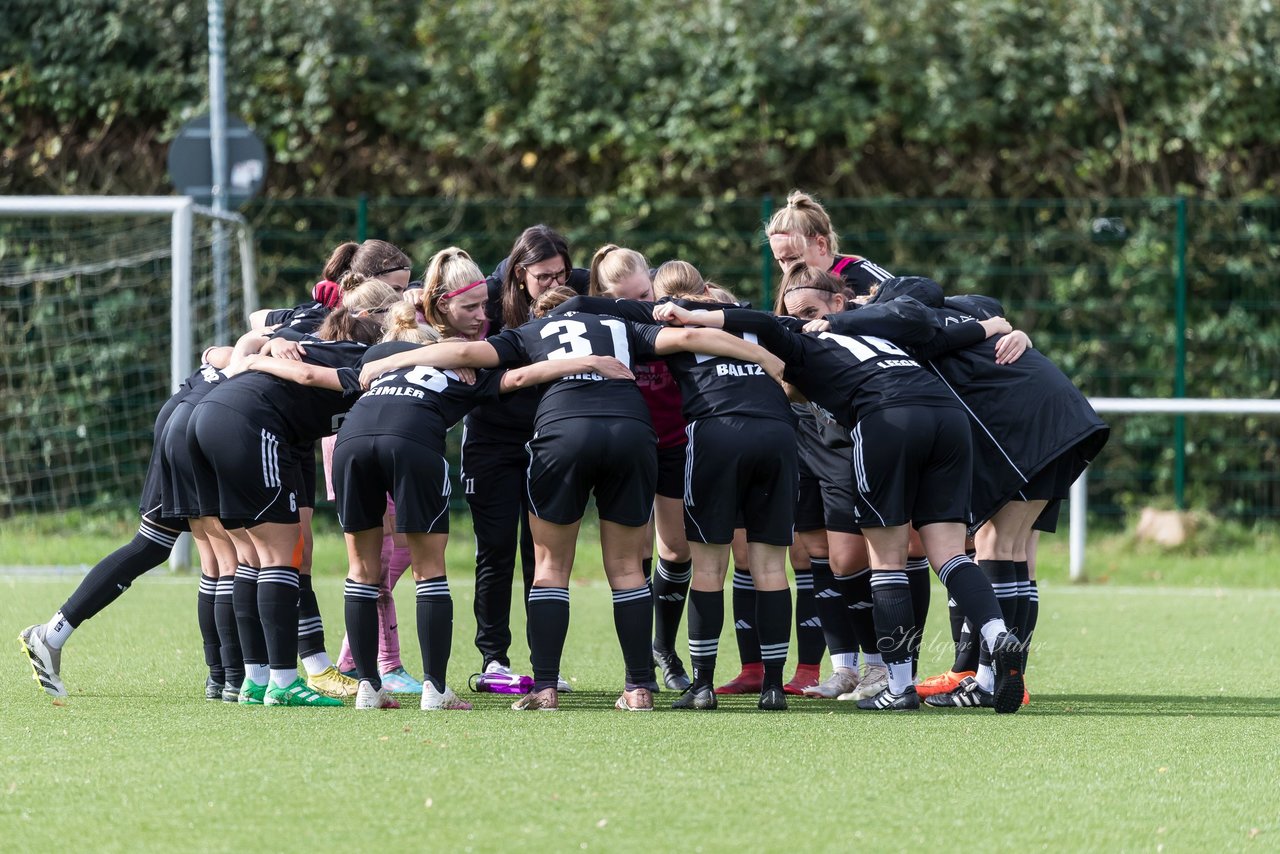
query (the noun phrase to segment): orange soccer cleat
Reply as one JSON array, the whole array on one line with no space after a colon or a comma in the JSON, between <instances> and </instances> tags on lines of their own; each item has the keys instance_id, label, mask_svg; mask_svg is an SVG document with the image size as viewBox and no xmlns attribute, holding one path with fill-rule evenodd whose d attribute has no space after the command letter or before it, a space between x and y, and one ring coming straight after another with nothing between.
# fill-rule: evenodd
<instances>
[{"instance_id":1,"label":"orange soccer cleat","mask_svg":"<svg viewBox=\"0 0 1280 854\"><path fill-rule=\"evenodd\" d=\"M917 693L923 698L939 694L954 692L958 689L962 680L966 677L976 677L976 673L972 671L965 671L957 672L949 670L944 673L925 679L916 686Z\"/></svg>"}]
</instances>

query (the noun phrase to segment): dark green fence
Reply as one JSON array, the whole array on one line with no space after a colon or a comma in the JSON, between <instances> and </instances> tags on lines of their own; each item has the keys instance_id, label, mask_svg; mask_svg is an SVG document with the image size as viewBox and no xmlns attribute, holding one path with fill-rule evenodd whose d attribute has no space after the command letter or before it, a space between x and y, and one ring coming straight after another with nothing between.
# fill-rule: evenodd
<instances>
[{"instance_id":1,"label":"dark green fence","mask_svg":"<svg viewBox=\"0 0 1280 854\"><path fill-rule=\"evenodd\" d=\"M844 251L864 255L896 274L924 274L940 280L949 292L983 292L1002 299L1010 317L1090 395L1124 397L1276 397L1280 382L1280 204L1273 200L1220 202L1164 198L1137 200L826 200ZM462 245L487 269L499 262L520 230L537 221L552 225L569 237L578 264L585 266L596 246L612 241L640 249L655 264L675 256L693 262L707 276L758 304L769 304L780 274L764 241L763 224L782 199L769 198L596 203L569 200L340 199L261 202L247 212L258 231L264 300L295 301L314 280L329 248L342 240L381 237L405 247L420 270L433 252L447 245ZM1280 468L1273 420L1254 417L1123 416L1110 419L1116 431L1090 482L1092 510L1112 516L1148 502L1198 506L1239 518L1280 517Z\"/></svg>"}]
</instances>

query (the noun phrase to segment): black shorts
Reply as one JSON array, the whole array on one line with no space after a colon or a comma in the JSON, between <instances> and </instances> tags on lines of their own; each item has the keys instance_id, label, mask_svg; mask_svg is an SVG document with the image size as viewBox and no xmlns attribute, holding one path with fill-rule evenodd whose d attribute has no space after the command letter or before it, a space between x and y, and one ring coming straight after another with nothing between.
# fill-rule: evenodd
<instances>
[{"instance_id":1,"label":"black shorts","mask_svg":"<svg viewBox=\"0 0 1280 854\"><path fill-rule=\"evenodd\" d=\"M669 498L679 499L683 498L686 454L686 445L675 446L657 449L658 476L656 490L657 495Z\"/></svg>"},{"instance_id":2,"label":"black shorts","mask_svg":"<svg viewBox=\"0 0 1280 854\"><path fill-rule=\"evenodd\" d=\"M713 544L730 544L739 515L749 541L784 547L791 544L799 481L794 427L770 418L717 417L696 420L686 427L689 437L684 498L686 536L690 541Z\"/></svg>"},{"instance_id":3,"label":"black shorts","mask_svg":"<svg viewBox=\"0 0 1280 854\"><path fill-rule=\"evenodd\" d=\"M188 443L188 433L195 408L193 404L181 404L170 419L171 429L167 430L163 444L163 462L164 478L162 484L164 515L188 518L201 515L198 489Z\"/></svg>"},{"instance_id":4,"label":"black shorts","mask_svg":"<svg viewBox=\"0 0 1280 854\"><path fill-rule=\"evenodd\" d=\"M813 438L811 433L798 432L797 450L802 462L802 472L806 466L817 481L822 524L814 528L800 528L797 515L797 530L816 530L820 528L841 533L859 534L861 530L858 522L855 518L853 486L850 476L850 448L833 449Z\"/></svg>"},{"instance_id":5,"label":"black shorts","mask_svg":"<svg viewBox=\"0 0 1280 854\"><path fill-rule=\"evenodd\" d=\"M254 423L234 409L206 399L197 405L188 430L188 437L195 437L195 445L189 445L199 496L201 515L218 515L226 528L249 527L263 523L299 523L297 498L302 484L296 456L276 435Z\"/></svg>"},{"instance_id":6,"label":"black shorts","mask_svg":"<svg viewBox=\"0 0 1280 854\"><path fill-rule=\"evenodd\" d=\"M300 488L298 498L298 506L306 508L315 508L317 493L317 469L314 442L309 442L302 445L291 446L291 450L296 455L300 481Z\"/></svg>"},{"instance_id":7,"label":"black shorts","mask_svg":"<svg viewBox=\"0 0 1280 854\"><path fill-rule=\"evenodd\" d=\"M600 519L630 527L645 526L651 517L657 478L656 435L649 424L632 418L573 417L558 420L537 429L526 447L529 454L527 489L531 512L538 518L554 524L566 525L581 520L593 490Z\"/></svg>"},{"instance_id":8,"label":"black shorts","mask_svg":"<svg viewBox=\"0 0 1280 854\"><path fill-rule=\"evenodd\" d=\"M811 532L825 529L824 509L819 481L805 471L802 462L799 480L794 520L794 528L796 532Z\"/></svg>"},{"instance_id":9,"label":"black shorts","mask_svg":"<svg viewBox=\"0 0 1280 854\"><path fill-rule=\"evenodd\" d=\"M905 405L875 411L860 419L852 433L851 465L856 492L855 505L856 519L862 527L891 527L911 523L916 527L943 522L970 523L972 444L967 414L960 407Z\"/></svg>"},{"instance_id":10,"label":"black shorts","mask_svg":"<svg viewBox=\"0 0 1280 854\"><path fill-rule=\"evenodd\" d=\"M1062 501L1058 499L1049 502L1048 504L1033 524L1032 530L1047 533L1055 533L1057 529Z\"/></svg>"},{"instance_id":11,"label":"black shorts","mask_svg":"<svg viewBox=\"0 0 1280 854\"><path fill-rule=\"evenodd\" d=\"M448 534L449 528L449 499L451 492L448 465L443 457L414 440L394 435L363 435L343 439L334 447L332 472L339 521L345 532L352 533L381 527L387 507L387 494L391 493L395 506L395 531L402 533Z\"/></svg>"}]
</instances>

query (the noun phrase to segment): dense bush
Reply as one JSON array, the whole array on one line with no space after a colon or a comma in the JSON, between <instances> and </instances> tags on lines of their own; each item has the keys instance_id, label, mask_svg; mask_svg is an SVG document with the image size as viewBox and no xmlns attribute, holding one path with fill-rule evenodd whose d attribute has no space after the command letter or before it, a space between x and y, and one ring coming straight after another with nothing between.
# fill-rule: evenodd
<instances>
[{"instance_id":1,"label":"dense bush","mask_svg":"<svg viewBox=\"0 0 1280 854\"><path fill-rule=\"evenodd\" d=\"M862 2L723 0L693 4L663 0L467 0L453 2L231 0L227 5L229 106L262 133L273 159L268 191L274 195L503 195L643 198L754 195L795 185L814 187L829 196L1000 197L1275 193L1280 166L1280 16L1268 0L1139 4L1117 0L1029 3L1013 0ZM0 192L165 192L165 145L185 119L205 110L207 61L204 0L9 0L0 42L0 149L8 166L0 176Z\"/></svg>"}]
</instances>

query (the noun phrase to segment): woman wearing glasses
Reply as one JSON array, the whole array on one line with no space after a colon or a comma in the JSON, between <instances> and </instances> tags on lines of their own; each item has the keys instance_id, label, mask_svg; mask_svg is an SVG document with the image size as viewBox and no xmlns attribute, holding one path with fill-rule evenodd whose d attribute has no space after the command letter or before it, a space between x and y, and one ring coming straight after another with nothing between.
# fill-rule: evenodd
<instances>
[{"instance_id":1,"label":"woman wearing glasses","mask_svg":"<svg viewBox=\"0 0 1280 854\"><path fill-rule=\"evenodd\" d=\"M524 445L532 438L534 417L542 392L535 388L508 394L500 402L479 405L466 417L462 448L461 483L472 514L476 544L476 585L474 609L477 623L476 645L482 657L482 672L510 677L510 607L517 545L519 541L526 601L534 573L533 545L528 525L526 480L529 458ZM566 239L546 225L535 225L525 230L514 243L510 253L487 280L488 298L486 309L489 337L528 322L533 301L546 290L568 283L578 293L586 293L589 272L573 268ZM570 691L570 686L562 680L558 688Z\"/></svg>"}]
</instances>

